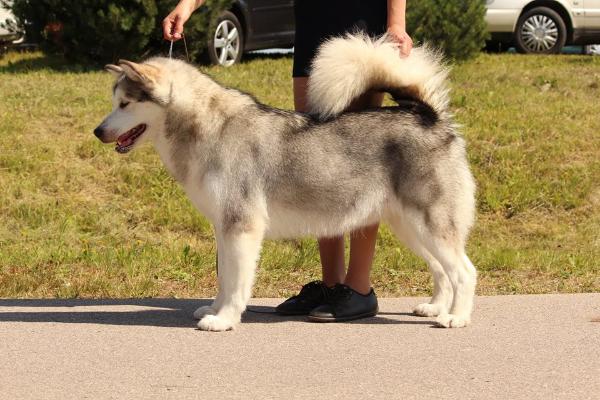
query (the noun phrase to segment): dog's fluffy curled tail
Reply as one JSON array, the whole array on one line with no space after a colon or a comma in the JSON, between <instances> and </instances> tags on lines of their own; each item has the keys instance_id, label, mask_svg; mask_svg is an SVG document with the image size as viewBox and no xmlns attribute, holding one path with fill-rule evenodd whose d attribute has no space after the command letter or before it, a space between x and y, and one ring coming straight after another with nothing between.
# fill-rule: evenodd
<instances>
[{"instance_id":1,"label":"dog's fluffy curled tail","mask_svg":"<svg viewBox=\"0 0 600 400\"><path fill-rule=\"evenodd\" d=\"M312 114L324 119L340 114L350 105L353 100L370 90L376 90L390 92L395 99L408 98L420 100L427 104L442 118L446 115L449 102L449 93L446 83L448 70L443 64L441 54L427 46L415 47L408 57L400 57L398 45L385 35L377 39L373 39L363 34L349 34L343 37L339 37L328 40L321 46L313 62L309 79L308 96L309 109Z\"/></svg>"}]
</instances>

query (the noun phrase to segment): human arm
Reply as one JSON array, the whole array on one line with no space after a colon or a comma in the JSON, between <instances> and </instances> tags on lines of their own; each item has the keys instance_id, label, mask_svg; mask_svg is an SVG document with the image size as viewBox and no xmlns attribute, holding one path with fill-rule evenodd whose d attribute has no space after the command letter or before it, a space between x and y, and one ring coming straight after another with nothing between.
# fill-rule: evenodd
<instances>
[{"instance_id":1,"label":"human arm","mask_svg":"<svg viewBox=\"0 0 600 400\"><path fill-rule=\"evenodd\" d=\"M387 31L398 43L400 47L400 53L404 56L408 56L413 46L412 40L406 32L406 0L387 0Z\"/></svg>"},{"instance_id":2,"label":"human arm","mask_svg":"<svg viewBox=\"0 0 600 400\"><path fill-rule=\"evenodd\" d=\"M183 30L183 26L190 17L192 13L204 3L204 0L180 0L176 7L173 10L162 22L163 30L163 35L165 40L179 40L182 36Z\"/></svg>"}]
</instances>

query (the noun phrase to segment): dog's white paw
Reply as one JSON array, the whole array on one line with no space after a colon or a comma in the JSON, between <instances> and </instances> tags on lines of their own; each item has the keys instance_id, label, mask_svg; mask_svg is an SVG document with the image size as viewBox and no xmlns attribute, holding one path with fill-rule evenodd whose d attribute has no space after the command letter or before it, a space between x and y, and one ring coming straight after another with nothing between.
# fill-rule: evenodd
<instances>
[{"instance_id":1,"label":"dog's white paw","mask_svg":"<svg viewBox=\"0 0 600 400\"><path fill-rule=\"evenodd\" d=\"M204 316L209 315L214 315L216 314L216 310L211 306L202 306L195 310L193 314L193 317L198 320L202 319Z\"/></svg>"},{"instance_id":2,"label":"dog's white paw","mask_svg":"<svg viewBox=\"0 0 600 400\"><path fill-rule=\"evenodd\" d=\"M449 328L457 328L466 327L470 322L470 318L467 316L463 316L452 314L442 314L437 317L436 322L440 327Z\"/></svg>"},{"instance_id":3,"label":"dog's white paw","mask_svg":"<svg viewBox=\"0 0 600 400\"><path fill-rule=\"evenodd\" d=\"M209 331L224 331L233 329L235 324L234 322L224 318L214 315L205 315L198 323L198 328L202 330Z\"/></svg>"},{"instance_id":4,"label":"dog's white paw","mask_svg":"<svg viewBox=\"0 0 600 400\"><path fill-rule=\"evenodd\" d=\"M423 303L418 305L414 308L413 313L418 316L429 317L435 317L444 313L447 311L441 304Z\"/></svg>"}]
</instances>

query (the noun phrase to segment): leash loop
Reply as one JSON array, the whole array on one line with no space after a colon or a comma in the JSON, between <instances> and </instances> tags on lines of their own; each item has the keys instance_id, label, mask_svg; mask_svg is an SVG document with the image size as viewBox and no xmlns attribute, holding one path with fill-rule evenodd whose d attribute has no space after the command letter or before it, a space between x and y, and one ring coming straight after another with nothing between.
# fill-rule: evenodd
<instances>
[{"instance_id":1,"label":"leash loop","mask_svg":"<svg viewBox=\"0 0 600 400\"><path fill-rule=\"evenodd\" d=\"M190 60L187 45L185 37L186 36L182 33L181 35L183 40L186 56L187 62L190 62ZM168 57L170 59L172 59L173 46L174 42L173 40L170 40L170 44L169 48Z\"/></svg>"},{"instance_id":2,"label":"leash loop","mask_svg":"<svg viewBox=\"0 0 600 400\"><path fill-rule=\"evenodd\" d=\"M184 45L186 56L187 61L188 63L190 62L190 58L189 57L187 45L185 37L185 36L182 32L182 36L184 44Z\"/></svg>"}]
</instances>

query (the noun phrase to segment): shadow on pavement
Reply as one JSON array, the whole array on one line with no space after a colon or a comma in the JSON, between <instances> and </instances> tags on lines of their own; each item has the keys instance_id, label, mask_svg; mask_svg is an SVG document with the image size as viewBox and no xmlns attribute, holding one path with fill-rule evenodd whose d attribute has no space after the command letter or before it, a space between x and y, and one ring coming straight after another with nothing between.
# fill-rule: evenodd
<instances>
[{"instance_id":1,"label":"shadow on pavement","mask_svg":"<svg viewBox=\"0 0 600 400\"><path fill-rule=\"evenodd\" d=\"M2 299L0 303L0 322L10 321L15 322L48 322L90 324L125 325L153 326L162 327L183 327L188 328L196 326L192 316L193 312L198 307L211 304L212 300L206 299L72 299ZM68 311L70 307L111 307L112 309L106 311L102 310L94 311L88 309ZM68 310L36 311L30 308L63 308ZM127 310L121 311L113 309L117 306L128 306ZM145 307L138 310L131 310L131 306ZM5 310L14 307L14 312ZM31 309L19 311L22 307Z\"/></svg>"},{"instance_id":2,"label":"shadow on pavement","mask_svg":"<svg viewBox=\"0 0 600 400\"><path fill-rule=\"evenodd\" d=\"M35 299L0 299L0 322L62 323L115 325L194 328L197 323L192 317L195 308L212 304L212 299ZM300 322L306 321L306 316L280 316L274 312L274 307L249 305L247 310L242 317L242 323L254 323L269 324L293 321ZM346 322L346 324L359 324L374 325L383 324L436 325L433 321L425 320L407 313L388 313L382 312L378 316L359 320ZM34 308L63 308L67 309L75 307L107 307L114 308L106 311L78 310L68 311L38 311ZM411 320L390 318L385 316L410 316ZM121 311L113 309L119 306L128 306L127 310ZM132 306L144 307L139 310L130 310ZM14 311L5 311L9 308L14 308ZM29 308L20 311L19 308Z\"/></svg>"}]
</instances>

